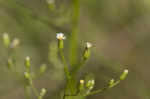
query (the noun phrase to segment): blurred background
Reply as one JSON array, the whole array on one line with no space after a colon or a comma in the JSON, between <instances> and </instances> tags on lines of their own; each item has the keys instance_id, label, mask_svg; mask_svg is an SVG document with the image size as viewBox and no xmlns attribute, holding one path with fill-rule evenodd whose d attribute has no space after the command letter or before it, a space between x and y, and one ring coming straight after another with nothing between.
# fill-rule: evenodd
<instances>
[{"instance_id":1,"label":"blurred background","mask_svg":"<svg viewBox=\"0 0 150 99\"><path fill-rule=\"evenodd\" d=\"M95 89L103 88L106 83L112 78L117 78L121 74L124 69L129 69L129 74L126 80L122 82L114 88L104 93L88 97L88 99L150 99L150 81L149 77L150 73L150 45L149 47L150 39L150 0L80 0L80 14L78 40L78 45L79 51L78 55L81 56L84 44L86 41L90 41L93 45L92 51L92 55L90 59L86 65L82 68L80 78L84 77L87 73L91 73L95 78L96 84ZM43 99L60 99L59 95L64 87L64 82L63 67L57 56L57 49L56 32L64 32L67 38L70 38L71 32L71 18L72 12L71 6L72 1L68 0L8 0L0 0L0 35L7 31L11 37L20 39L20 45L15 51L17 62L17 69L20 73L24 73L24 59L26 56L30 56L32 60L32 68L33 72L38 72L41 64L48 64L46 73L36 79L34 82L37 88L39 89L43 87L48 90L47 94ZM4 47L1 38L0 45L0 99L24 99L24 93L23 86L19 82L15 75L8 70L6 65L7 57L7 51ZM66 56L68 56L67 52L69 47L69 39L65 40L65 46Z\"/></svg>"}]
</instances>

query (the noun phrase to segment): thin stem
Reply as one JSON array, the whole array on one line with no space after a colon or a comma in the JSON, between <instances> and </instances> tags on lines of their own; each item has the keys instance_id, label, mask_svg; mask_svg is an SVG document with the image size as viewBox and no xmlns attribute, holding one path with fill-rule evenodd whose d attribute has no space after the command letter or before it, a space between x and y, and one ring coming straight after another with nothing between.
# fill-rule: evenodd
<instances>
[{"instance_id":1,"label":"thin stem","mask_svg":"<svg viewBox=\"0 0 150 99\"><path fill-rule=\"evenodd\" d=\"M64 94L63 99L65 99L65 97L75 97L79 94L72 95L68 95Z\"/></svg>"},{"instance_id":2,"label":"thin stem","mask_svg":"<svg viewBox=\"0 0 150 99\"><path fill-rule=\"evenodd\" d=\"M39 94L33 83L32 82L31 87L32 88L34 95L35 93L35 96L39 97Z\"/></svg>"},{"instance_id":3,"label":"thin stem","mask_svg":"<svg viewBox=\"0 0 150 99\"><path fill-rule=\"evenodd\" d=\"M88 93L90 94L88 94L84 96L88 96L96 94L101 93L109 89L109 87L103 87L105 88L101 89Z\"/></svg>"},{"instance_id":4,"label":"thin stem","mask_svg":"<svg viewBox=\"0 0 150 99\"><path fill-rule=\"evenodd\" d=\"M63 49L59 49L61 58L64 65L64 71L66 75L67 79L70 79L70 75L67 63L64 56Z\"/></svg>"},{"instance_id":5,"label":"thin stem","mask_svg":"<svg viewBox=\"0 0 150 99\"><path fill-rule=\"evenodd\" d=\"M72 69L71 73L74 75L79 71L84 64L85 64L86 60L82 60L77 66Z\"/></svg>"},{"instance_id":6,"label":"thin stem","mask_svg":"<svg viewBox=\"0 0 150 99\"><path fill-rule=\"evenodd\" d=\"M87 96L94 95L95 94L99 94L105 91L107 91L107 90L112 88L113 87L114 87L119 84L121 80L119 78L119 80L115 82L112 86L108 85L110 86L105 87L102 89L97 90L89 93L90 94L84 95Z\"/></svg>"},{"instance_id":7,"label":"thin stem","mask_svg":"<svg viewBox=\"0 0 150 99\"><path fill-rule=\"evenodd\" d=\"M22 79L21 76L17 70L17 63L16 58L17 60L16 53L16 49L13 49L9 47L10 48L6 48L7 54L7 58L8 58L12 59L13 65L12 63L12 67L10 67L10 72L11 72L15 75L17 80L18 80L20 83ZM8 63L8 60L7 61ZM8 65L8 64L7 63L7 65Z\"/></svg>"}]
</instances>

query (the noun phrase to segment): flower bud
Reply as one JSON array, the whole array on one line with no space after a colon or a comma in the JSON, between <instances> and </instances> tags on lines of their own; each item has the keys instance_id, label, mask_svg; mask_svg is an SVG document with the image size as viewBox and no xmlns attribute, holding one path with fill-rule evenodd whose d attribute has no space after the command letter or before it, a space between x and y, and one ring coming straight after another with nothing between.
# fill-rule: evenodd
<instances>
[{"instance_id":1,"label":"flower bud","mask_svg":"<svg viewBox=\"0 0 150 99\"><path fill-rule=\"evenodd\" d=\"M58 48L63 49L64 47L63 40L66 39L66 38L63 33L57 33L56 37L58 40Z\"/></svg>"},{"instance_id":2,"label":"flower bud","mask_svg":"<svg viewBox=\"0 0 150 99\"><path fill-rule=\"evenodd\" d=\"M80 80L80 84L84 84L84 80Z\"/></svg>"},{"instance_id":3,"label":"flower bud","mask_svg":"<svg viewBox=\"0 0 150 99\"><path fill-rule=\"evenodd\" d=\"M42 88L40 94L39 99L42 99L46 93L46 89L44 88Z\"/></svg>"},{"instance_id":4,"label":"flower bud","mask_svg":"<svg viewBox=\"0 0 150 99\"><path fill-rule=\"evenodd\" d=\"M31 64L30 61L30 57L28 55L25 59L25 63L26 69L29 69Z\"/></svg>"},{"instance_id":5,"label":"flower bud","mask_svg":"<svg viewBox=\"0 0 150 99\"><path fill-rule=\"evenodd\" d=\"M30 74L28 72L24 72L24 75L25 79L30 79Z\"/></svg>"},{"instance_id":6,"label":"flower bud","mask_svg":"<svg viewBox=\"0 0 150 99\"><path fill-rule=\"evenodd\" d=\"M88 42L87 41L86 45L83 55L83 59L86 60L90 57L90 49L92 46L92 44Z\"/></svg>"},{"instance_id":7,"label":"flower bud","mask_svg":"<svg viewBox=\"0 0 150 99\"><path fill-rule=\"evenodd\" d=\"M44 73L46 71L47 67L47 65L46 64L42 64L40 68L40 73Z\"/></svg>"},{"instance_id":8,"label":"flower bud","mask_svg":"<svg viewBox=\"0 0 150 99\"><path fill-rule=\"evenodd\" d=\"M50 9L53 10L54 10L55 6L55 0L47 0L47 4L48 3Z\"/></svg>"},{"instance_id":9,"label":"flower bud","mask_svg":"<svg viewBox=\"0 0 150 99\"><path fill-rule=\"evenodd\" d=\"M10 68L11 70L13 63L13 61L10 57L7 62L9 70Z\"/></svg>"},{"instance_id":10,"label":"flower bud","mask_svg":"<svg viewBox=\"0 0 150 99\"><path fill-rule=\"evenodd\" d=\"M80 80L80 86L79 87L80 91L84 90L84 80Z\"/></svg>"},{"instance_id":11,"label":"flower bud","mask_svg":"<svg viewBox=\"0 0 150 99\"><path fill-rule=\"evenodd\" d=\"M92 47L92 44L89 42L86 43L86 48L88 49Z\"/></svg>"},{"instance_id":12,"label":"flower bud","mask_svg":"<svg viewBox=\"0 0 150 99\"><path fill-rule=\"evenodd\" d=\"M111 79L109 83L109 86L110 88L114 86L115 80L113 79Z\"/></svg>"},{"instance_id":13,"label":"flower bud","mask_svg":"<svg viewBox=\"0 0 150 99\"><path fill-rule=\"evenodd\" d=\"M94 80L89 80L86 85L87 88L91 90L92 89L94 88L95 82Z\"/></svg>"},{"instance_id":14,"label":"flower bud","mask_svg":"<svg viewBox=\"0 0 150 99\"><path fill-rule=\"evenodd\" d=\"M120 77L120 80L124 80L128 74L128 70L126 68Z\"/></svg>"},{"instance_id":15,"label":"flower bud","mask_svg":"<svg viewBox=\"0 0 150 99\"><path fill-rule=\"evenodd\" d=\"M4 45L8 48L10 45L10 39L8 34L6 33L4 33L3 36L3 41Z\"/></svg>"},{"instance_id":16,"label":"flower bud","mask_svg":"<svg viewBox=\"0 0 150 99\"><path fill-rule=\"evenodd\" d=\"M25 83L28 85L31 85L32 84L31 75L29 72L24 72Z\"/></svg>"},{"instance_id":17,"label":"flower bud","mask_svg":"<svg viewBox=\"0 0 150 99\"><path fill-rule=\"evenodd\" d=\"M12 41L11 46L11 48L16 48L19 44L20 42L18 38L16 38Z\"/></svg>"}]
</instances>

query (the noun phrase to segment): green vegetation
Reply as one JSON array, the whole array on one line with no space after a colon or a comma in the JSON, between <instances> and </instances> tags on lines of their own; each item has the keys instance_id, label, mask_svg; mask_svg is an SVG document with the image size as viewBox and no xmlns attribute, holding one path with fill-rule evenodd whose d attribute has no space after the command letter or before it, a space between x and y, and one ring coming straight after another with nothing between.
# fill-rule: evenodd
<instances>
[{"instance_id":1,"label":"green vegetation","mask_svg":"<svg viewBox=\"0 0 150 99\"><path fill-rule=\"evenodd\" d=\"M75 99L134 99L132 98L141 99L146 99L150 98L149 91L149 79L147 79L147 75L149 75L149 48L148 44L150 35L149 34L149 15L150 9L148 0L142 0L134 1L128 0L124 1L114 0L116 1L96 0L45 0L0 0L0 31L1 35L0 44L1 45L0 52L0 76L1 80L0 87L0 99ZM128 70L129 68L129 75L127 78Z\"/></svg>"}]
</instances>

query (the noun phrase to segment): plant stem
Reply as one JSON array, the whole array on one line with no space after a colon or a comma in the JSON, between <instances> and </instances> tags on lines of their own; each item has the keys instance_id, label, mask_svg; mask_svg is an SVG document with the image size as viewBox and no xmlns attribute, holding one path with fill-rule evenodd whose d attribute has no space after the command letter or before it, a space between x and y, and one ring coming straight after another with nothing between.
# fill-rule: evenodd
<instances>
[{"instance_id":1,"label":"plant stem","mask_svg":"<svg viewBox=\"0 0 150 99\"><path fill-rule=\"evenodd\" d=\"M36 97L39 97L39 94L33 83L32 82L31 87L32 89L34 94L35 94Z\"/></svg>"},{"instance_id":2,"label":"plant stem","mask_svg":"<svg viewBox=\"0 0 150 99\"><path fill-rule=\"evenodd\" d=\"M88 93L90 94L88 94L84 96L88 96L96 94L101 93L109 89L109 87L103 87L105 88L101 89Z\"/></svg>"},{"instance_id":3,"label":"plant stem","mask_svg":"<svg viewBox=\"0 0 150 99\"><path fill-rule=\"evenodd\" d=\"M101 93L107 90L112 88L113 87L114 87L119 84L121 80L120 79L114 83L113 86L109 86L105 87L102 89L97 90L89 93L90 94L88 94L84 96L88 96Z\"/></svg>"},{"instance_id":4,"label":"plant stem","mask_svg":"<svg viewBox=\"0 0 150 99\"><path fill-rule=\"evenodd\" d=\"M74 66L77 61L77 51L78 53L77 48L78 35L79 29L79 21L80 9L80 5L79 0L72 0L73 5L73 9L72 22L72 33L70 39L70 58L71 66Z\"/></svg>"},{"instance_id":5,"label":"plant stem","mask_svg":"<svg viewBox=\"0 0 150 99\"><path fill-rule=\"evenodd\" d=\"M86 60L82 60L77 66L73 68L71 72L73 74L71 75L76 75L76 74L81 68L84 64L85 64Z\"/></svg>"},{"instance_id":6,"label":"plant stem","mask_svg":"<svg viewBox=\"0 0 150 99\"><path fill-rule=\"evenodd\" d=\"M30 88L29 87L25 85L24 88L25 94L25 98L27 99L31 99L30 94Z\"/></svg>"},{"instance_id":7,"label":"plant stem","mask_svg":"<svg viewBox=\"0 0 150 99\"><path fill-rule=\"evenodd\" d=\"M62 61L64 65L64 71L68 81L70 79L70 75L69 71L68 67L69 68L66 61L64 56L63 49L60 48L59 50Z\"/></svg>"}]
</instances>

